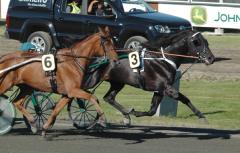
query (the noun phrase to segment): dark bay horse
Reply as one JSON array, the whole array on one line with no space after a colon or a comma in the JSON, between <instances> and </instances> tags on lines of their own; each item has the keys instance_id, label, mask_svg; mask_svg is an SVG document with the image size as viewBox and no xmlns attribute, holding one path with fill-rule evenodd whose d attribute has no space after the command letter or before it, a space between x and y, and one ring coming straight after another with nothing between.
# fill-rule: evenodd
<instances>
[{"instance_id":1,"label":"dark bay horse","mask_svg":"<svg viewBox=\"0 0 240 153\"><path fill-rule=\"evenodd\" d=\"M41 59L42 55L38 53L24 52L20 52L20 51L4 55L0 59L0 94L3 94L15 85L20 88L20 93L16 98L13 103L18 109L27 119L32 127L31 126L32 130L36 132L33 116L23 107L23 103L26 96L27 95L32 93L33 89L40 91L49 92L54 92L63 95L55 107L51 115L48 120L43 126L43 130L42 135L46 135L46 131L55 119L58 114L68 102L72 100L72 98L82 98L88 100L95 105L95 107L99 115L99 121L104 122L103 112L99 105L95 96L83 90L82 89L83 76L91 58L101 57L105 56L111 60L116 60L117 56L108 28L99 28L100 32L90 36L78 43L69 48L62 49L57 52L55 57L56 59L56 75L54 76L56 83L56 91L53 91L50 81L52 77L44 75L46 74L43 70L41 62L38 61L26 62L34 58ZM27 63L20 65L25 62Z\"/></svg>"},{"instance_id":2,"label":"dark bay horse","mask_svg":"<svg viewBox=\"0 0 240 153\"><path fill-rule=\"evenodd\" d=\"M104 97L104 100L110 104L118 110L124 115L126 119L130 120L129 113L138 117L143 116L151 116L155 114L158 107L164 95L168 96L185 104L200 118L206 120L204 115L196 108L186 96L179 92L172 86L175 80L176 71L185 60L182 56L169 56L169 54L177 54L194 57L204 62L208 65L213 63L215 58L212 53L208 46L208 42L199 32L193 31L183 31L176 34L170 34L170 35L155 41L143 45L146 49L143 59L142 68L139 68L137 73L130 68L128 59L123 59L119 60L119 64L115 65L109 72L107 81L110 82L110 88ZM125 84L148 91L153 91L154 93L151 104L150 110L146 112L136 111L133 109L127 109L125 108L115 100L117 94L123 89ZM140 50L140 54L142 54L143 50ZM149 50L154 50L154 52L148 51ZM164 48L162 53L161 48ZM164 55L162 54L167 53ZM143 71L139 70L142 69Z\"/></svg>"}]
</instances>

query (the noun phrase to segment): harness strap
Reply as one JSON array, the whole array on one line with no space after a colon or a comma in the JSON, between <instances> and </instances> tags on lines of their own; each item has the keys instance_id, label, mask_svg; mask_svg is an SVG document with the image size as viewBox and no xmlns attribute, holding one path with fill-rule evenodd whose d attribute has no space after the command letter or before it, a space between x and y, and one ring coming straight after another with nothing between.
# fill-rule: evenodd
<instances>
[{"instance_id":1,"label":"harness strap","mask_svg":"<svg viewBox=\"0 0 240 153\"><path fill-rule=\"evenodd\" d=\"M175 81L180 80L187 71L192 68L192 66L198 62L197 59L196 61L189 66L189 67L184 70L178 78L176 78L174 82L177 82Z\"/></svg>"},{"instance_id":2,"label":"harness strap","mask_svg":"<svg viewBox=\"0 0 240 153\"><path fill-rule=\"evenodd\" d=\"M199 57L195 56L183 55L179 54L165 53L164 52L165 55L178 57L189 58L195 59L199 59ZM125 53L133 52L131 50L127 49L119 50L121 49L115 51L120 52L124 52L122 53L127 52ZM148 51L146 52L157 54L162 54L162 52L154 51Z\"/></svg>"},{"instance_id":3,"label":"harness strap","mask_svg":"<svg viewBox=\"0 0 240 153\"><path fill-rule=\"evenodd\" d=\"M177 66L176 65L173 61L168 59L165 57L165 54L162 47L161 49L161 53L163 57L161 58L145 58L143 59L150 60L162 60L166 62L172 66L175 70L177 70Z\"/></svg>"},{"instance_id":4,"label":"harness strap","mask_svg":"<svg viewBox=\"0 0 240 153\"><path fill-rule=\"evenodd\" d=\"M144 58L145 56L146 48L144 48L141 53L141 71L140 69L141 72L144 71Z\"/></svg>"},{"instance_id":5,"label":"harness strap","mask_svg":"<svg viewBox=\"0 0 240 153\"><path fill-rule=\"evenodd\" d=\"M14 65L4 69L0 70L0 74L3 73L4 73L11 70L19 67L32 62L40 62L43 60L40 58L32 58L30 59L25 61Z\"/></svg>"},{"instance_id":6,"label":"harness strap","mask_svg":"<svg viewBox=\"0 0 240 153\"><path fill-rule=\"evenodd\" d=\"M102 45L104 52L104 56L106 60L106 57L107 59L106 48L104 44L106 40L106 38L102 36L101 37L101 47Z\"/></svg>"},{"instance_id":7,"label":"harness strap","mask_svg":"<svg viewBox=\"0 0 240 153\"><path fill-rule=\"evenodd\" d=\"M76 58L74 58L73 58L74 61L78 67L78 69L79 67L81 71L84 72L86 71L84 67L78 62ZM74 51L73 53L73 48L71 48L71 52L73 56L74 57L75 55Z\"/></svg>"},{"instance_id":8,"label":"harness strap","mask_svg":"<svg viewBox=\"0 0 240 153\"><path fill-rule=\"evenodd\" d=\"M56 76L55 72L51 71L53 72L50 72L50 77L51 77L49 81L50 81L50 86L51 84L52 91L56 93L57 91L57 83Z\"/></svg>"},{"instance_id":9,"label":"harness strap","mask_svg":"<svg viewBox=\"0 0 240 153\"><path fill-rule=\"evenodd\" d=\"M161 52L163 57L163 60L170 64L176 71L177 67L176 64L172 61L166 58L164 53L163 48L161 48Z\"/></svg>"}]
</instances>

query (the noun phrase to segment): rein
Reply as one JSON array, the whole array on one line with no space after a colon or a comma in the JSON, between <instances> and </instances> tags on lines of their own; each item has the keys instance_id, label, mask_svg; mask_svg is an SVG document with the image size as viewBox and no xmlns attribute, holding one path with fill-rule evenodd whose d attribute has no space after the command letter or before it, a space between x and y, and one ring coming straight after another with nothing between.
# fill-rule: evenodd
<instances>
[{"instance_id":1,"label":"rein","mask_svg":"<svg viewBox=\"0 0 240 153\"><path fill-rule=\"evenodd\" d=\"M57 54L59 55L73 57L74 61L78 67L83 71L81 72L85 72L86 71L85 69L77 59L78 58L83 58L89 60L96 59L99 57L94 57L80 56L76 56L74 51L73 48L69 48L71 49L71 53L70 55L68 54ZM100 45L103 49L104 53L104 57L106 60L107 56L107 52L106 54L107 51L105 45L106 40L107 42L107 38L104 38L106 37L100 35Z\"/></svg>"},{"instance_id":2,"label":"rein","mask_svg":"<svg viewBox=\"0 0 240 153\"><path fill-rule=\"evenodd\" d=\"M188 58L192 59L198 59L198 60L194 60L196 61L193 63L187 68L183 71L179 77L175 78L174 82L175 82L180 79L181 79L184 74L190 69L191 69L193 65L197 63L197 61L198 63L199 57L195 56L185 55L179 54L165 53L164 54L163 49L161 49L161 52L155 51L148 51L146 52L157 54L161 54L166 61L166 59L165 55L176 57ZM115 51L120 52L126 53L133 52L132 50L128 49L118 49ZM175 68L175 64L171 64L171 62L167 61L167 62Z\"/></svg>"},{"instance_id":3,"label":"rein","mask_svg":"<svg viewBox=\"0 0 240 153\"><path fill-rule=\"evenodd\" d=\"M80 63L77 59L78 58L73 58L74 61L79 68L81 70L83 71L81 72L85 72L85 69ZM73 48L71 48L71 52L73 57L75 56L75 54L73 50Z\"/></svg>"},{"instance_id":4,"label":"rein","mask_svg":"<svg viewBox=\"0 0 240 153\"><path fill-rule=\"evenodd\" d=\"M156 54L160 54L163 55L164 54L165 55L177 57L189 58L194 59L199 59L199 57L195 56L186 55L178 54L167 53L163 53L158 51L147 51L147 52ZM118 49L115 51L119 52L128 53L133 51L129 49L128 49Z\"/></svg>"}]
</instances>

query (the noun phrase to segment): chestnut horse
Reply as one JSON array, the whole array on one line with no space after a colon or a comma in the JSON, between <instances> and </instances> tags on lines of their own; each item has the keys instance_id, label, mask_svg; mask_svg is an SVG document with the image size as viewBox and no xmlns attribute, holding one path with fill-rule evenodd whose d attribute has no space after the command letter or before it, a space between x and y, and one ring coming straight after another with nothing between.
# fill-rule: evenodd
<instances>
[{"instance_id":1,"label":"chestnut horse","mask_svg":"<svg viewBox=\"0 0 240 153\"><path fill-rule=\"evenodd\" d=\"M62 49L57 52L55 57L56 59L56 71L54 76L55 80L56 90L53 91L50 81L52 77L46 76L46 74L42 67L41 62L37 61L29 61L34 58L39 58L41 61L41 54L28 52L24 53L19 51L5 55L0 58L0 94L3 94L15 85L20 88L20 93L13 102L15 106L22 114L26 117L30 124L33 132L37 132L36 130L33 116L23 107L23 104L26 96L32 93L33 89L40 91L47 92L52 92L57 93L62 95L62 97L56 105L51 115L48 120L43 126L42 135L45 137L46 131L56 118L59 113L64 107L64 106L74 98L82 98L88 100L94 104L99 116L99 123L105 124L104 123L103 111L97 102L97 98L93 95L81 89L85 70L88 66L90 59L105 56L111 60L117 60L117 55L114 49L113 41L110 37L109 29L107 27L103 28L99 28L100 32L90 36L78 43L69 48ZM20 66L15 66L20 64ZM27 62L26 64L23 62Z\"/></svg>"}]
</instances>

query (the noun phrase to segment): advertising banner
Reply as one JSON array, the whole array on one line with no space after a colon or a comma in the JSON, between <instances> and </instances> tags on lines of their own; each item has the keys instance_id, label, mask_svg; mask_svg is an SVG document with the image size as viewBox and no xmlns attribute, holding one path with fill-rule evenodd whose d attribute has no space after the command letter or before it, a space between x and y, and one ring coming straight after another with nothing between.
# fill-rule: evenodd
<instances>
[{"instance_id":1,"label":"advertising banner","mask_svg":"<svg viewBox=\"0 0 240 153\"><path fill-rule=\"evenodd\" d=\"M0 5L1 3L0 7L1 5L0 12L0 19L5 19L6 17L8 6L8 5L10 1L11 0L0 0Z\"/></svg>"},{"instance_id":2,"label":"advertising banner","mask_svg":"<svg viewBox=\"0 0 240 153\"><path fill-rule=\"evenodd\" d=\"M224 28L239 29L240 29L240 7L218 6L195 5L191 5L171 4L159 4L158 9L159 7L159 12L165 13L184 18L188 20L192 23L193 26L200 27Z\"/></svg>"}]
</instances>

